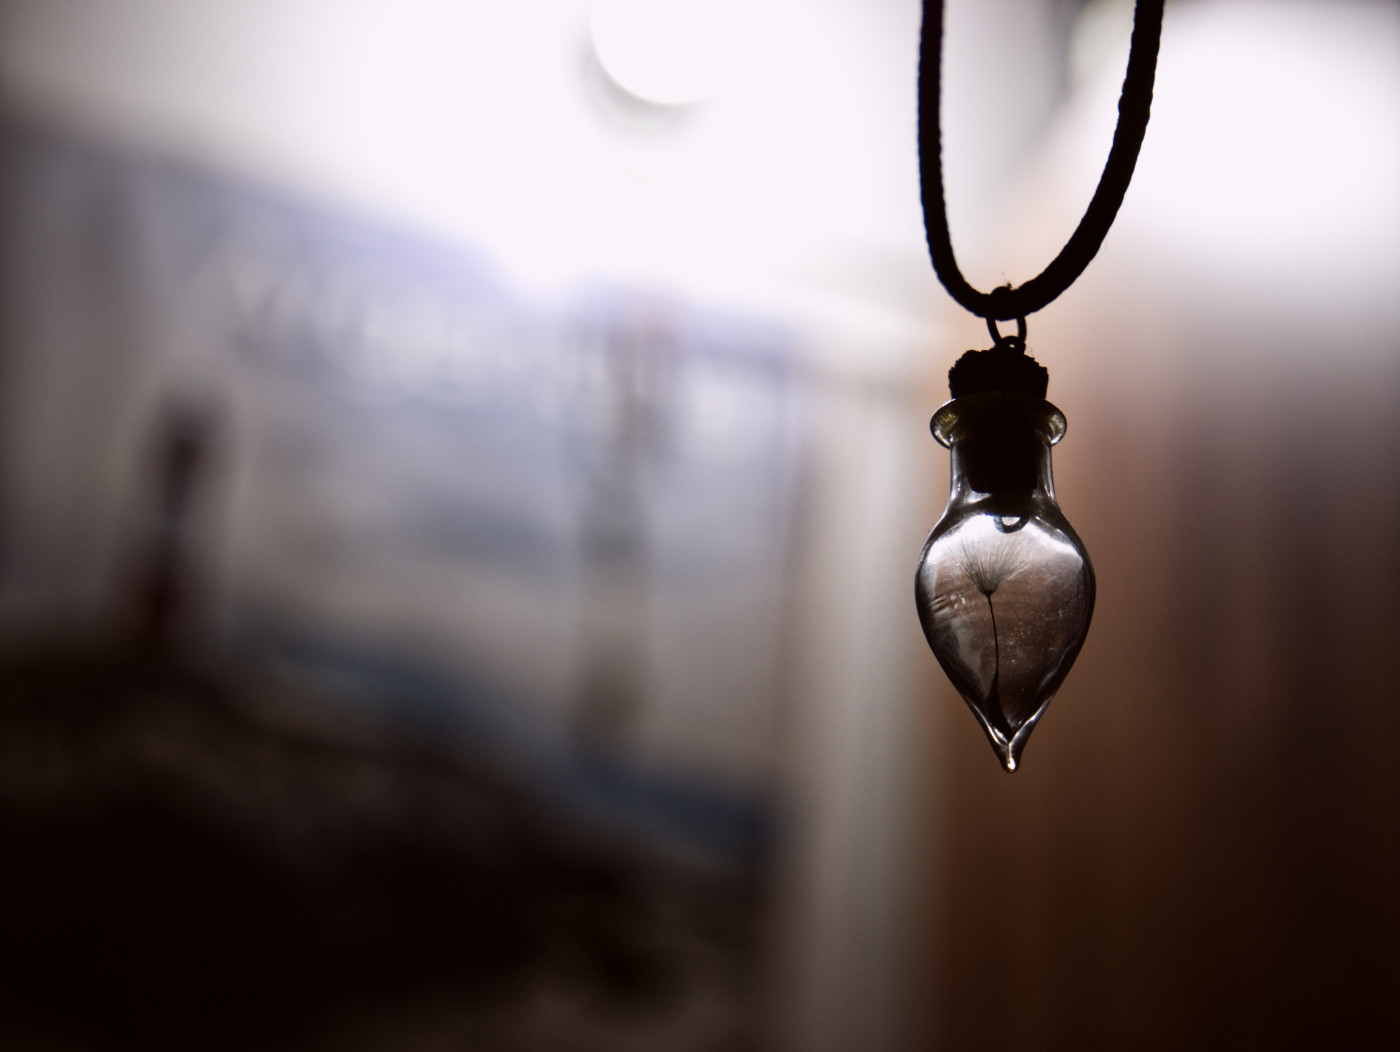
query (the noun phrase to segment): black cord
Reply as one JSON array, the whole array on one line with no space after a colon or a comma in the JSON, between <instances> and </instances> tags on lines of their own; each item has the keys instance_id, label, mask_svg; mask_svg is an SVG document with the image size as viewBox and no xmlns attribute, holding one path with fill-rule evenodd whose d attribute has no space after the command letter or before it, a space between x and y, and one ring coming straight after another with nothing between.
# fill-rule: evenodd
<instances>
[{"instance_id":1,"label":"black cord","mask_svg":"<svg viewBox=\"0 0 1400 1052\"><path fill-rule=\"evenodd\" d=\"M936 274L955 301L974 314L990 321L1022 319L1050 303L1076 280L1096 254L1118 212L1132 176L1149 118L1163 11L1163 0L1137 0L1127 70L1119 104L1119 117L1108 159L1096 190L1079 225L1060 252L1041 274L1018 287L1004 286L985 294L971 287L958 268L947 223L941 159L940 96L943 0L925 0L920 47L919 86L919 139L923 209L928 246Z\"/></svg>"}]
</instances>

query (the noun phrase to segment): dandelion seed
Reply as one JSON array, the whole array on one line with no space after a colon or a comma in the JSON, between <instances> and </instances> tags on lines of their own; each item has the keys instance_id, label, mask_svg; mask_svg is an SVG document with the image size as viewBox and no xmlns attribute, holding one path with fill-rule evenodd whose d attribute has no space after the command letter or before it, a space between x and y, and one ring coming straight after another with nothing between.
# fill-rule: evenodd
<instances>
[{"instance_id":1,"label":"dandelion seed","mask_svg":"<svg viewBox=\"0 0 1400 1052\"><path fill-rule=\"evenodd\" d=\"M976 589L986 597L991 621L994 662L993 676L987 700L993 712L1001 712L999 673L1000 667L999 636L992 596L1002 585L1028 567L1030 561L1023 557L1020 536L1002 542L971 547L965 542L961 545L959 564Z\"/></svg>"},{"instance_id":2,"label":"dandelion seed","mask_svg":"<svg viewBox=\"0 0 1400 1052\"><path fill-rule=\"evenodd\" d=\"M1005 583L1028 567L1029 561L1022 556L1022 545L1019 537L999 543L971 546L964 542L961 547L959 563L964 572L979 592L989 597Z\"/></svg>"}]
</instances>

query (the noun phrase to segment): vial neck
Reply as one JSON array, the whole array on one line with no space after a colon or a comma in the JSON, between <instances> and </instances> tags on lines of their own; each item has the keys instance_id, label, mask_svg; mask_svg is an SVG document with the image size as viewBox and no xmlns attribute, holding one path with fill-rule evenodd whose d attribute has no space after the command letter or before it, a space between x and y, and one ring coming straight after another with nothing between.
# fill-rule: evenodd
<instances>
[{"instance_id":1,"label":"vial neck","mask_svg":"<svg viewBox=\"0 0 1400 1052\"><path fill-rule=\"evenodd\" d=\"M1042 495L1054 499L1050 444L1045 434L1030 421L1004 417L997 420L980 421L960 434L951 447L951 491L954 498L975 499L980 495L992 495L1004 497Z\"/></svg>"}]
</instances>

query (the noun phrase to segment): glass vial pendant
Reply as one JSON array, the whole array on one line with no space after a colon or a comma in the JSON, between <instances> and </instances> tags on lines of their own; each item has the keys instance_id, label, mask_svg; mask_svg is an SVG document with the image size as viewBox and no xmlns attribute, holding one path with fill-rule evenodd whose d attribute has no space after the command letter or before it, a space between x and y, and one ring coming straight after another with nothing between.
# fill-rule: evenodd
<instances>
[{"instance_id":1,"label":"glass vial pendant","mask_svg":"<svg viewBox=\"0 0 1400 1052\"><path fill-rule=\"evenodd\" d=\"M924 545L916 575L916 600L923 631L938 661L978 719L1006 771L1016 771L1026 741L1067 674L1086 637L1094 605L1095 580L1086 550L1056 503L1050 449L1066 432L1065 416L1043 398L1045 371L1022 353L1000 348L968 355L1014 355L1040 373L1039 394L1024 390L979 390L959 395L956 366L953 375L954 399L939 409L930 424L935 438L952 452L949 504Z\"/></svg>"}]
</instances>

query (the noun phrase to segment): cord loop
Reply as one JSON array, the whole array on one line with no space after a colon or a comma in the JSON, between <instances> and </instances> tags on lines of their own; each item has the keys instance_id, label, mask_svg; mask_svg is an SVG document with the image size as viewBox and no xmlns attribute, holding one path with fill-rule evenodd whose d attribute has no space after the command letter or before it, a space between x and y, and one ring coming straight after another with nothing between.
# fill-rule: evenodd
<instances>
[{"instance_id":1,"label":"cord loop","mask_svg":"<svg viewBox=\"0 0 1400 1052\"><path fill-rule=\"evenodd\" d=\"M1102 176L1081 221L1060 252L1041 274L1017 287L983 293L970 286L958 268L947 223L941 160L940 100L943 0L925 0L920 45L919 88L919 146L924 223L930 255L936 274L954 300L975 315L991 321L1021 319L1049 304L1076 280L1096 254L1116 216L1132 176L1149 119L1160 38L1164 0L1137 0L1127 70L1119 103L1119 118Z\"/></svg>"}]
</instances>

